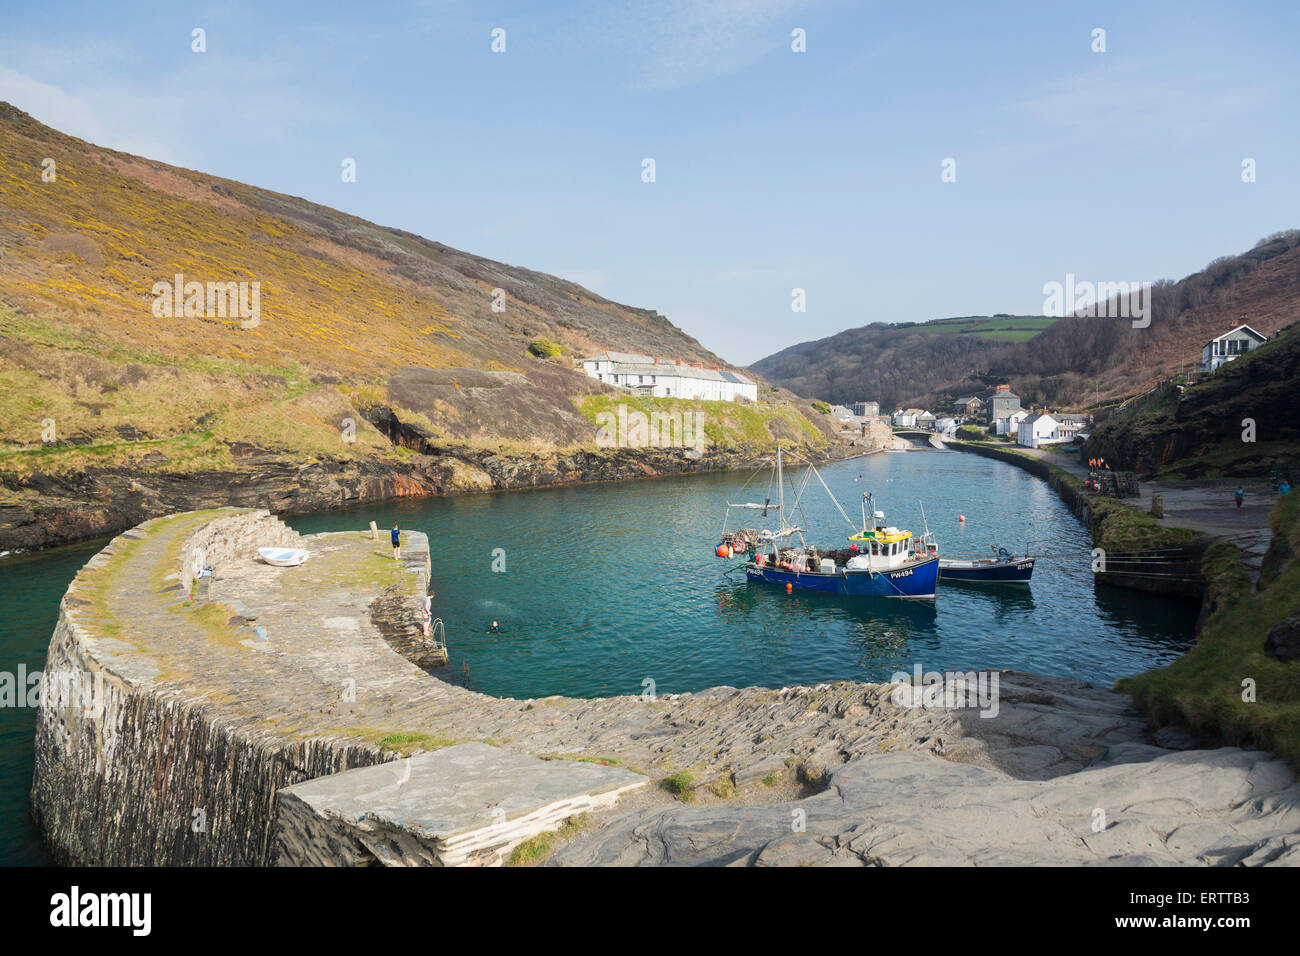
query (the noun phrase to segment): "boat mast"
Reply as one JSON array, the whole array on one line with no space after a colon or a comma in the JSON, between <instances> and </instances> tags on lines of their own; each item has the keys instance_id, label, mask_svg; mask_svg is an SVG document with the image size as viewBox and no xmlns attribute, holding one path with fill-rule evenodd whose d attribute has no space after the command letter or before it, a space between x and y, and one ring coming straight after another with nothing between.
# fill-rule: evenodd
<instances>
[{"instance_id":1,"label":"boat mast","mask_svg":"<svg viewBox=\"0 0 1300 956\"><path fill-rule=\"evenodd\" d=\"M782 458L782 450L778 444L776 463L779 498L778 503L781 516L781 530L785 531L786 520L784 516L784 492Z\"/></svg>"}]
</instances>

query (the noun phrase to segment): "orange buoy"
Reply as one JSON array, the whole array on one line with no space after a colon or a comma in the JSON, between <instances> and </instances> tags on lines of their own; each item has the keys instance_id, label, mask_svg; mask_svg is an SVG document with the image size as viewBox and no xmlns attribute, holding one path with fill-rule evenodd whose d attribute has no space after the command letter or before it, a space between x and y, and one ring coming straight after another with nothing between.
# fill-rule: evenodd
<instances>
[{"instance_id":1,"label":"orange buoy","mask_svg":"<svg viewBox=\"0 0 1300 956\"><path fill-rule=\"evenodd\" d=\"M966 519L964 515L959 515L959 523L965 523Z\"/></svg>"},{"instance_id":2,"label":"orange buoy","mask_svg":"<svg viewBox=\"0 0 1300 956\"><path fill-rule=\"evenodd\" d=\"M791 583L787 582L786 585L786 594L792 594L793 588Z\"/></svg>"},{"instance_id":3,"label":"orange buoy","mask_svg":"<svg viewBox=\"0 0 1300 956\"><path fill-rule=\"evenodd\" d=\"M730 557L730 549L724 544L719 544L716 549L716 555L719 557Z\"/></svg>"}]
</instances>

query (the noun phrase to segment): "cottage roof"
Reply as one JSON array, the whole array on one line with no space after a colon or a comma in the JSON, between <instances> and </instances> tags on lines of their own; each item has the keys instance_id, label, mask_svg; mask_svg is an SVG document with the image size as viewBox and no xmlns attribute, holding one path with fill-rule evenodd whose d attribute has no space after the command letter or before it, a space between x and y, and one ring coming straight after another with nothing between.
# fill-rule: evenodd
<instances>
[{"instance_id":1,"label":"cottage roof","mask_svg":"<svg viewBox=\"0 0 1300 956\"><path fill-rule=\"evenodd\" d=\"M612 374L628 374L673 376L688 379L728 382L734 384L753 384L752 381L736 373L695 367L672 362L616 362L611 370Z\"/></svg>"},{"instance_id":2,"label":"cottage roof","mask_svg":"<svg viewBox=\"0 0 1300 956\"><path fill-rule=\"evenodd\" d=\"M593 356L587 361L595 361L606 360L617 363L632 363L647 364L652 363L656 360L652 356L636 353L627 353L611 351L604 351Z\"/></svg>"},{"instance_id":3,"label":"cottage roof","mask_svg":"<svg viewBox=\"0 0 1300 956\"><path fill-rule=\"evenodd\" d=\"M1243 330L1253 336L1261 342L1264 342L1268 340L1266 336L1246 324L1242 324L1234 328L1211 340L1211 342L1216 342Z\"/></svg>"}]
</instances>

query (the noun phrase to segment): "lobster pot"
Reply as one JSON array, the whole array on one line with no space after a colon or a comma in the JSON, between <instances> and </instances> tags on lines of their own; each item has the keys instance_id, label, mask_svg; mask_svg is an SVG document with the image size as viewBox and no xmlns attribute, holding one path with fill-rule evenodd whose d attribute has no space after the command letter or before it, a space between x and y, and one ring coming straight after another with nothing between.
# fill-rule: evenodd
<instances>
[{"instance_id":1,"label":"lobster pot","mask_svg":"<svg viewBox=\"0 0 1300 956\"><path fill-rule=\"evenodd\" d=\"M820 562L820 570L822 574L833 574L835 571L835 563L833 559L823 558Z\"/></svg>"}]
</instances>

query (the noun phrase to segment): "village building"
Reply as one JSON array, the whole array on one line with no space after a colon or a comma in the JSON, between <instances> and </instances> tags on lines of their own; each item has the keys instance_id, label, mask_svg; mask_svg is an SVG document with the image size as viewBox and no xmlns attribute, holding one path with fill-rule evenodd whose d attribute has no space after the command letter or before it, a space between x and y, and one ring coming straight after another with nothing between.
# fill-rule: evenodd
<instances>
[{"instance_id":1,"label":"village building","mask_svg":"<svg viewBox=\"0 0 1300 956\"><path fill-rule=\"evenodd\" d=\"M1072 441L1078 438L1086 431L1089 421L1088 416L1074 413L1058 413L1052 415L1058 426L1058 437L1060 441Z\"/></svg>"},{"instance_id":2,"label":"village building","mask_svg":"<svg viewBox=\"0 0 1300 956\"><path fill-rule=\"evenodd\" d=\"M1046 413L1038 413L1029 415L1019 422L1017 436L1017 444L1031 448L1035 448L1045 444L1058 443L1063 440L1059 435L1059 426L1056 420L1050 415Z\"/></svg>"},{"instance_id":3,"label":"village building","mask_svg":"<svg viewBox=\"0 0 1300 956\"><path fill-rule=\"evenodd\" d=\"M910 428L915 427L917 410L913 409L909 410L904 410L900 409L895 411L892 417L893 426Z\"/></svg>"},{"instance_id":4,"label":"village building","mask_svg":"<svg viewBox=\"0 0 1300 956\"><path fill-rule=\"evenodd\" d=\"M880 407L878 402L870 401L854 402L849 406L855 416L862 418L875 417L880 416Z\"/></svg>"},{"instance_id":5,"label":"village building","mask_svg":"<svg viewBox=\"0 0 1300 956\"><path fill-rule=\"evenodd\" d=\"M1021 410L1019 396L1012 392L1008 384L1001 384L989 392L983 394L980 398L987 413L987 419L988 424L994 424L1001 418L1007 417L1013 412Z\"/></svg>"},{"instance_id":6,"label":"village building","mask_svg":"<svg viewBox=\"0 0 1300 956\"><path fill-rule=\"evenodd\" d=\"M631 353L605 352L583 361L583 367L588 375L604 383L629 390L637 394L652 396L715 401L757 400L757 384L739 373L666 359Z\"/></svg>"},{"instance_id":7,"label":"village building","mask_svg":"<svg viewBox=\"0 0 1300 956\"><path fill-rule=\"evenodd\" d=\"M1226 363L1267 342L1268 338L1244 323L1212 340L1203 347L1200 369L1205 372L1213 372Z\"/></svg>"},{"instance_id":8,"label":"village building","mask_svg":"<svg viewBox=\"0 0 1300 956\"><path fill-rule=\"evenodd\" d=\"M974 417L984 408L984 402L980 397L975 395L961 397L957 399L952 403L952 407L961 415L968 417Z\"/></svg>"},{"instance_id":9,"label":"village building","mask_svg":"<svg viewBox=\"0 0 1300 956\"><path fill-rule=\"evenodd\" d=\"M998 435L1009 435L1014 436L1018 435L1019 424L1030 414L1022 409L1010 413L1006 416L998 419L995 423L995 433Z\"/></svg>"}]
</instances>

